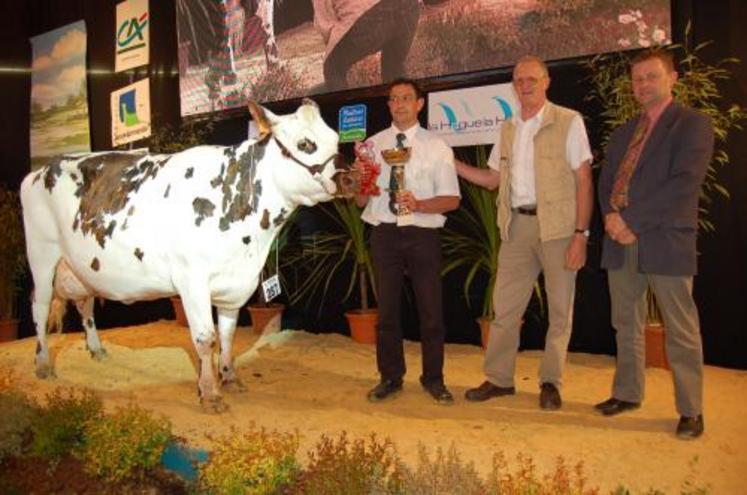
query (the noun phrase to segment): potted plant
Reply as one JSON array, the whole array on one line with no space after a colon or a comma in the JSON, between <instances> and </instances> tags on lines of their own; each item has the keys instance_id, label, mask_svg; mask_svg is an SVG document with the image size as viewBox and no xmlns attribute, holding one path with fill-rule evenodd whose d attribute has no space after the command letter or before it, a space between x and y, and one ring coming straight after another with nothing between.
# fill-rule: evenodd
<instances>
[{"instance_id":1,"label":"potted plant","mask_svg":"<svg viewBox=\"0 0 747 495\"><path fill-rule=\"evenodd\" d=\"M741 123L747 118L747 110L732 102L723 102L718 87L718 82L731 80L734 76L725 66L739 61L733 58L724 59L713 65L703 62L698 53L711 42L701 43L692 50L689 44L690 24L685 29L685 44L666 47L680 57L680 75L674 89L675 99L710 116L713 123L716 139L714 156L701 189L701 204L698 220L700 231L711 232L716 228L707 218L711 196L714 192L728 198L728 190L717 180L716 173L718 168L730 162L725 146L730 130L742 129ZM622 53L598 56L585 63L591 74L590 79L592 89L586 99L597 102L602 106L603 140L605 144L613 130L638 114L641 109L633 97L628 58ZM646 366L668 367L664 350L664 327L653 293L649 290L647 295Z\"/></svg>"},{"instance_id":2,"label":"potted plant","mask_svg":"<svg viewBox=\"0 0 747 495\"><path fill-rule=\"evenodd\" d=\"M3 242L0 251L0 341L16 340L18 333L18 326L16 300L18 289L18 279L22 276L25 266L25 246L20 201L17 193L0 184L0 230L3 234Z\"/></svg>"},{"instance_id":3,"label":"potted plant","mask_svg":"<svg viewBox=\"0 0 747 495\"><path fill-rule=\"evenodd\" d=\"M373 268L369 247L369 229L360 217L361 209L351 199L336 199L330 202L316 207L330 222L331 230L317 232L312 235L304 236L296 250L284 259L284 264L301 268L302 272L301 281L290 296L291 304L306 300L307 304L318 303L321 308L335 277L342 273L350 273L342 300L347 300L357 287L361 309L347 311L346 315L351 331L351 337L358 342L372 344L376 341L376 326L378 322L378 311L369 306L369 300L376 301L376 292Z\"/></svg>"},{"instance_id":4,"label":"potted plant","mask_svg":"<svg viewBox=\"0 0 747 495\"><path fill-rule=\"evenodd\" d=\"M444 276L458 268L466 269L466 276L463 286L464 296L469 303L471 301L470 292L476 277L481 273L488 277L485 293L482 302L482 308L478 322L481 332L481 343L486 346L491 322L493 318L493 295L498 263L497 257L500 244L500 237L497 227L497 214L496 201L498 190L489 191L466 181L461 181L463 196L462 206L450 216L442 235L444 266L441 272ZM475 165L480 168L488 168L486 146L477 146Z\"/></svg>"}]
</instances>

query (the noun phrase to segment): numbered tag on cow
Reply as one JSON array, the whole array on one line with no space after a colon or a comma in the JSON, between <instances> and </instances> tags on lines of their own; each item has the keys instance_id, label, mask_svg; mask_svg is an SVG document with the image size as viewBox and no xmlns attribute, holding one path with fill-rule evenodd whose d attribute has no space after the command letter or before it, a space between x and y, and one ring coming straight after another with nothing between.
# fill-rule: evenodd
<instances>
[{"instance_id":1,"label":"numbered tag on cow","mask_svg":"<svg viewBox=\"0 0 747 495\"><path fill-rule=\"evenodd\" d=\"M269 302L278 296L282 293L282 291L278 275L276 274L271 277L262 283L262 287L265 301Z\"/></svg>"}]
</instances>

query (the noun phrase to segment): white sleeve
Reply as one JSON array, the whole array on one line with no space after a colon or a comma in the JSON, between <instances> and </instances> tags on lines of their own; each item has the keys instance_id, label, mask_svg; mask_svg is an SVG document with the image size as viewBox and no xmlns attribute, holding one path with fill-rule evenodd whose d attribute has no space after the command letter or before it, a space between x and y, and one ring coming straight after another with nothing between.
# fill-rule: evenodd
<instances>
[{"instance_id":1,"label":"white sleeve","mask_svg":"<svg viewBox=\"0 0 747 495\"><path fill-rule=\"evenodd\" d=\"M461 197L458 179L454 162L454 158L453 149L441 141L438 155L439 159L435 180L435 196L454 196Z\"/></svg>"},{"instance_id":2,"label":"white sleeve","mask_svg":"<svg viewBox=\"0 0 747 495\"><path fill-rule=\"evenodd\" d=\"M569 128L566 145L566 158L572 169L577 170L585 161L591 161L593 157L590 146L584 123L580 114L577 114L572 120Z\"/></svg>"},{"instance_id":3,"label":"white sleeve","mask_svg":"<svg viewBox=\"0 0 747 495\"><path fill-rule=\"evenodd\" d=\"M490 154L487 163L490 168L498 172L500 168L500 158L501 128L502 124L498 127L496 139L494 143Z\"/></svg>"}]
</instances>

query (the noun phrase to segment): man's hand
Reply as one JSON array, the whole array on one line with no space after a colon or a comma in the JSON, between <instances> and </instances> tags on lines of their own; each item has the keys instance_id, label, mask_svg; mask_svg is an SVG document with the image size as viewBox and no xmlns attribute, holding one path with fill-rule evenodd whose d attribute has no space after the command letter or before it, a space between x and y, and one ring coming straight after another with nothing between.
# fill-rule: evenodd
<instances>
[{"instance_id":1,"label":"man's hand","mask_svg":"<svg viewBox=\"0 0 747 495\"><path fill-rule=\"evenodd\" d=\"M407 208L411 212L415 212L417 208L417 200L411 191L405 190L397 193L397 203L403 207Z\"/></svg>"},{"instance_id":2,"label":"man's hand","mask_svg":"<svg viewBox=\"0 0 747 495\"><path fill-rule=\"evenodd\" d=\"M577 271L585 265L587 252L587 238L582 235L574 234L566 251L565 262L565 269L572 271Z\"/></svg>"},{"instance_id":3,"label":"man's hand","mask_svg":"<svg viewBox=\"0 0 747 495\"><path fill-rule=\"evenodd\" d=\"M635 243L637 241L637 237L629 228L625 228L620 232L618 234L613 240L623 245L627 245Z\"/></svg>"},{"instance_id":4,"label":"man's hand","mask_svg":"<svg viewBox=\"0 0 747 495\"><path fill-rule=\"evenodd\" d=\"M605 226L605 230L610 237L615 241L624 245L628 245L637 241L637 237L630 229L624 220L618 212L611 212L606 215L604 220Z\"/></svg>"}]
</instances>

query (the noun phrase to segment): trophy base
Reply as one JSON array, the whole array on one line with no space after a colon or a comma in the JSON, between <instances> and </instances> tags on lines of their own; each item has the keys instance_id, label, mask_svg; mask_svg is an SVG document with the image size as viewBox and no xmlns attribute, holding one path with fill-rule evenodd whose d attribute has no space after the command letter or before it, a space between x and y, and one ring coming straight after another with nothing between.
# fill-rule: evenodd
<instances>
[{"instance_id":1,"label":"trophy base","mask_svg":"<svg viewBox=\"0 0 747 495\"><path fill-rule=\"evenodd\" d=\"M407 214L397 216L396 223L398 227L405 226L410 226L414 224L415 220L414 216L411 212Z\"/></svg>"}]
</instances>

